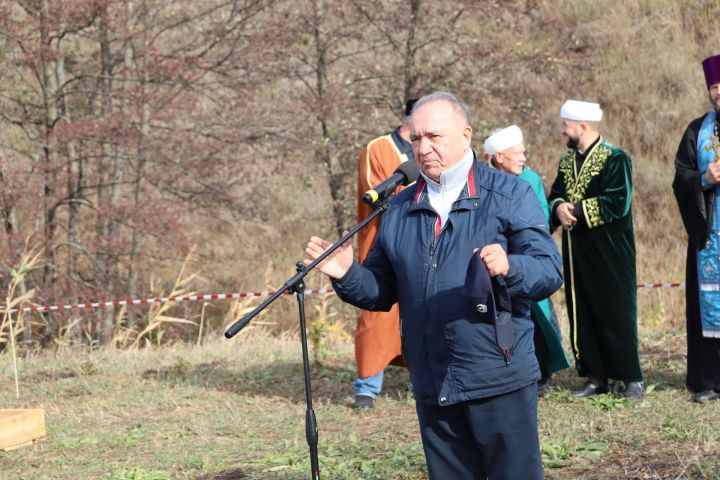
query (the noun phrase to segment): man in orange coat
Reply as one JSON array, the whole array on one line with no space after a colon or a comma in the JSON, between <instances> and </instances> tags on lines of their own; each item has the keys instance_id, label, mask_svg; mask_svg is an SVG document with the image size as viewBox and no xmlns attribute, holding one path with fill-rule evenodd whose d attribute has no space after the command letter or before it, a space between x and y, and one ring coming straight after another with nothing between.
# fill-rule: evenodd
<instances>
[{"instance_id":1,"label":"man in orange coat","mask_svg":"<svg viewBox=\"0 0 720 480\"><path fill-rule=\"evenodd\" d=\"M405 366L401 351L399 310L396 303L389 312L377 312L361 311L355 333L355 352L358 377L354 382L355 398L354 408L361 409L373 408L374 401L382 388L384 369L388 364ZM406 104L402 124L391 133L371 140L361 154L358 163L358 203L357 218L359 222L371 213L372 208L361 201L363 193L379 184L390 176L403 161L414 162L411 144L409 140L409 117L415 100L409 100ZM377 218L358 233L358 262L362 263L372 248L379 226L379 219Z\"/></svg>"}]
</instances>

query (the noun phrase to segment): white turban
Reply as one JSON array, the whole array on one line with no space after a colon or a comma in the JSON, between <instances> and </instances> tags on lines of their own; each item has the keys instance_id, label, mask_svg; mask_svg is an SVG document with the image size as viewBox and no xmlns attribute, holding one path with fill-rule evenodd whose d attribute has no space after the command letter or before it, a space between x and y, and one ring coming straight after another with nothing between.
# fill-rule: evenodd
<instances>
[{"instance_id":1,"label":"white turban","mask_svg":"<svg viewBox=\"0 0 720 480\"><path fill-rule=\"evenodd\" d=\"M567 100L563 105L560 112L560 118L568 120L581 121L598 122L602 120L603 112L599 104L595 103L572 100Z\"/></svg>"},{"instance_id":2,"label":"white turban","mask_svg":"<svg viewBox=\"0 0 720 480\"><path fill-rule=\"evenodd\" d=\"M515 125L502 129L490 135L484 142L484 152L491 156L496 154L516 145L523 143L523 135L521 129Z\"/></svg>"}]
</instances>

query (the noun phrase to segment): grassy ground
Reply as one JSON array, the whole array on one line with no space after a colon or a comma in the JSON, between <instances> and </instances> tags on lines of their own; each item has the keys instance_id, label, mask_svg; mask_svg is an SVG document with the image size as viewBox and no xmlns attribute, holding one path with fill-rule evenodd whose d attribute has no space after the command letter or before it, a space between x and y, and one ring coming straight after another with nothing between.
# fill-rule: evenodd
<instances>
[{"instance_id":1,"label":"grassy ground","mask_svg":"<svg viewBox=\"0 0 720 480\"><path fill-rule=\"evenodd\" d=\"M257 329L249 329L232 341L216 340L202 347L177 346L150 350L89 352L77 350L34 356L21 361L21 399L15 398L11 358L0 358L0 405L4 408L45 408L48 437L32 445L0 454L0 479L101 479L148 480L176 478L195 479L307 479L310 461L304 433L305 401L298 340L289 336L274 339ZM691 403L684 387L684 337L680 330L642 333L642 359L649 388L646 400L635 404L610 395L576 401L567 390L580 384L570 370L556 376L556 386L548 398L540 400L539 413L546 479L599 479L622 478L672 479L720 478L720 402L704 406ZM340 344L331 351L323 367L313 367L314 406L320 429L319 453L322 479L424 479L424 459L406 373L398 368L388 369L385 392L371 412L357 412L350 409L353 376L352 344Z\"/></svg>"}]
</instances>

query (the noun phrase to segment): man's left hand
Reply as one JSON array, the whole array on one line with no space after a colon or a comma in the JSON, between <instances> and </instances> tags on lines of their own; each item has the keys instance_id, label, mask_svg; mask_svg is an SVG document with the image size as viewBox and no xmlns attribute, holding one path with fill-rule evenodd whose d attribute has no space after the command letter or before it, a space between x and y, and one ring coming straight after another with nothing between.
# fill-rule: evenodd
<instances>
[{"instance_id":1,"label":"man's left hand","mask_svg":"<svg viewBox=\"0 0 720 480\"><path fill-rule=\"evenodd\" d=\"M488 271L489 275L493 277L499 275L507 275L509 271L509 262L506 253L500 244L491 244L484 247L480 250L480 256L484 263Z\"/></svg>"}]
</instances>

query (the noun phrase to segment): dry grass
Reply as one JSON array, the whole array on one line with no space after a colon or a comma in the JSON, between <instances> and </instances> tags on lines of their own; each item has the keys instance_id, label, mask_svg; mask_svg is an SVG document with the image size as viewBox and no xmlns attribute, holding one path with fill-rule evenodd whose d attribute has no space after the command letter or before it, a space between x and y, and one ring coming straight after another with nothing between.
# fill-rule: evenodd
<instances>
[{"instance_id":1,"label":"dry grass","mask_svg":"<svg viewBox=\"0 0 720 480\"><path fill-rule=\"evenodd\" d=\"M28 328L23 325L23 316L22 307L33 298L34 294L33 290L28 291L17 295L18 290L24 289L24 281L27 274L39 265L40 261L40 253L35 251L26 251L22 255L18 266L11 271L11 279L7 287L7 291L2 319L0 323L0 345L4 342L9 344L9 349L6 348L12 359L16 398L20 398L19 380L17 360L16 335L22 334L24 329ZM8 329L8 335L4 336L4 332L6 325Z\"/></svg>"},{"instance_id":2,"label":"dry grass","mask_svg":"<svg viewBox=\"0 0 720 480\"><path fill-rule=\"evenodd\" d=\"M305 409L299 341L295 335L269 335L259 327L242 332L232 340L208 339L204 346L169 346L149 349L92 351L77 348L53 355L46 353L23 358L20 368L24 399L16 400L8 389L0 389L0 404L12 408L45 408L48 436L32 446L10 452L0 452L0 468L5 478L32 479L126 479L143 480L172 478L203 479L307 479L308 457L304 431ZM684 387L684 336L679 330L641 330L641 358L649 388L646 400L636 404L607 394L584 402L573 398L567 390L579 383L570 369L556 376L556 389L538 406L546 479L720 479L718 419L720 404L694 405ZM413 402L407 390L407 374L400 368L388 368L385 390L373 412L356 412L351 409L353 371L352 343L333 345L323 366L313 366L313 397L320 430L319 453L323 478L345 479L421 480L426 479ZM0 360L0 384L12 382L10 363Z\"/></svg>"}]
</instances>

